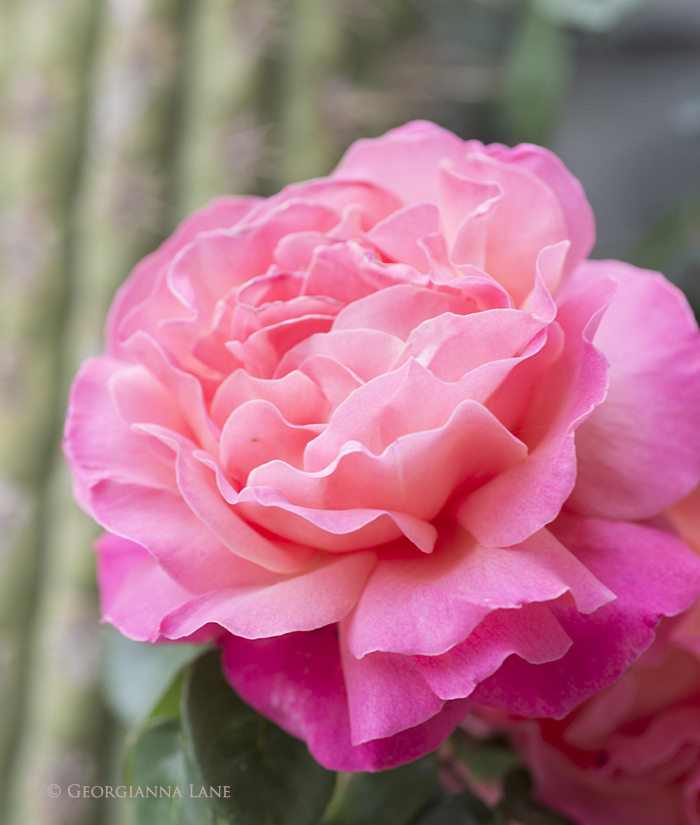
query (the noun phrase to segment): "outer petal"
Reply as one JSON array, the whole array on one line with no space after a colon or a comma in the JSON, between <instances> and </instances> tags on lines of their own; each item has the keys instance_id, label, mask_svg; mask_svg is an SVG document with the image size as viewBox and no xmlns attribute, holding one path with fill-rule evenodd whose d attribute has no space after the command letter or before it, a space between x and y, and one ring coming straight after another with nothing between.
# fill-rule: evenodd
<instances>
[{"instance_id":1,"label":"outer petal","mask_svg":"<svg viewBox=\"0 0 700 825\"><path fill-rule=\"evenodd\" d=\"M224 651L224 670L229 681L244 700L290 733L306 741L313 756L328 769L344 771L374 771L388 769L414 760L434 750L452 731L469 709L469 700L446 702L442 710L426 722L388 738L378 739L354 747L351 742L348 703L340 660L337 631L335 627L327 627L307 633L296 633L270 639L250 641L227 635L221 641Z\"/></svg>"},{"instance_id":2,"label":"outer petal","mask_svg":"<svg viewBox=\"0 0 700 825\"><path fill-rule=\"evenodd\" d=\"M596 577L544 529L521 545L505 549L480 547L462 530L448 522L441 525L440 541L432 557L416 559L382 559L373 572L353 614L349 617L347 636L349 648L357 658L376 651L388 651L410 655L421 654L436 656L444 653L465 639L489 613L503 609L513 609L532 602L547 602L570 592L582 612L592 612L615 597Z\"/></svg>"},{"instance_id":3,"label":"outer petal","mask_svg":"<svg viewBox=\"0 0 700 825\"><path fill-rule=\"evenodd\" d=\"M444 158L452 162L458 170L464 167L465 143L452 133L428 121L415 121L390 131L380 138L358 140L348 150L333 173L333 177L348 179L372 181L397 195L405 205L422 202L437 203L439 198L439 164Z\"/></svg>"},{"instance_id":4,"label":"outer petal","mask_svg":"<svg viewBox=\"0 0 700 825\"><path fill-rule=\"evenodd\" d=\"M619 290L603 317L593 340L610 361L610 387L608 397L577 433L578 478L570 504L583 514L630 520L649 518L674 503L697 485L700 475L700 334L691 311L681 292L658 274L615 261L583 263L575 275L574 284L592 283L609 275L618 280Z\"/></svg>"},{"instance_id":5,"label":"outer petal","mask_svg":"<svg viewBox=\"0 0 700 825\"><path fill-rule=\"evenodd\" d=\"M550 528L594 575L617 595L616 599L589 615L582 615L574 608L561 604L552 606L552 611L574 643L569 652L558 661L534 666L511 656L497 672L478 687L472 696L477 701L526 716L562 717L581 701L612 683L654 640L654 630L662 616L676 615L689 607L700 591L700 560L680 540L665 532L640 525L563 516Z\"/></svg>"},{"instance_id":6,"label":"outer petal","mask_svg":"<svg viewBox=\"0 0 700 825\"><path fill-rule=\"evenodd\" d=\"M512 163L533 173L549 187L557 198L566 220L571 246L567 258L567 271L570 272L577 264L588 256L595 242L595 225L593 213L580 183L568 170L557 156L543 147L525 143L512 148L497 144L484 146L476 141L468 141L467 146L470 150L473 146L478 150L505 163Z\"/></svg>"},{"instance_id":7,"label":"outer petal","mask_svg":"<svg viewBox=\"0 0 700 825\"><path fill-rule=\"evenodd\" d=\"M344 638L344 625L341 625L340 650L349 708L351 740L354 745L388 737L426 722L441 711L445 703L430 688L416 663L409 657L391 653L375 652L357 660L348 650Z\"/></svg>"},{"instance_id":8,"label":"outer petal","mask_svg":"<svg viewBox=\"0 0 700 825\"><path fill-rule=\"evenodd\" d=\"M214 199L211 203L187 217L178 227L172 236L165 241L156 251L142 260L125 283L118 291L109 313L107 324L107 342L111 353L116 355L119 346L116 333L121 322L129 312L148 297L155 285L157 277L162 268L172 261L176 254L200 233L219 228L231 228L241 221L262 199L251 196L237 197L227 196Z\"/></svg>"},{"instance_id":9,"label":"outer petal","mask_svg":"<svg viewBox=\"0 0 700 825\"><path fill-rule=\"evenodd\" d=\"M114 535L104 534L97 543L98 561L97 573L100 592L102 620L110 623L126 636L137 641L151 642L165 641L160 632L160 624L165 615L191 598L192 594L170 579L150 554L139 545Z\"/></svg>"},{"instance_id":10,"label":"outer petal","mask_svg":"<svg viewBox=\"0 0 700 825\"><path fill-rule=\"evenodd\" d=\"M465 641L455 646L441 656L423 656L415 657L420 672L436 695L443 699L463 698L469 696L480 682L492 675L503 663L507 657L514 654L532 664L540 664L561 659L573 644L546 604L534 602L517 609L497 610L487 615Z\"/></svg>"}]
</instances>

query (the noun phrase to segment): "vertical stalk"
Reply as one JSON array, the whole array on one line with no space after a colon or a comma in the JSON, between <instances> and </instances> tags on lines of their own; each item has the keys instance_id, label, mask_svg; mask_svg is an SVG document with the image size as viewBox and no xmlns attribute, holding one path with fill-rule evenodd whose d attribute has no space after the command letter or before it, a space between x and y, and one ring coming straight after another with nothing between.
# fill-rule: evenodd
<instances>
[{"instance_id":1,"label":"vertical stalk","mask_svg":"<svg viewBox=\"0 0 700 825\"><path fill-rule=\"evenodd\" d=\"M340 25L332 4L325 0L288 0L288 43L281 90L282 94L279 132L281 152L281 178L284 183L300 180L327 173L333 162L333 148L329 138L322 105L324 85L334 61L340 35Z\"/></svg>"},{"instance_id":2,"label":"vertical stalk","mask_svg":"<svg viewBox=\"0 0 700 825\"><path fill-rule=\"evenodd\" d=\"M178 204L182 217L219 194L249 192L254 186L260 163L265 161L265 127L258 122L255 107L255 97L259 83L260 57L275 21L275 8L257 0L211 0L206 3L199 3L194 11L191 27L182 140L178 179Z\"/></svg>"},{"instance_id":3,"label":"vertical stalk","mask_svg":"<svg viewBox=\"0 0 700 825\"><path fill-rule=\"evenodd\" d=\"M53 411L57 420L64 417L66 387L82 358L101 350L101 333L106 310L116 287L139 258L152 249L169 230L173 209L171 188L177 113L181 92L181 60L190 0L138 0L134 2L110 2L104 10L94 77L94 102L81 148L83 163L80 185L71 204L74 218L67 247L67 302L62 326L57 330L55 368L59 401ZM48 483L44 506L43 562L39 573L27 679L26 711L23 718L22 741L13 777L8 825L33 825L49 821L70 824L99 820L103 803L67 797L69 783L98 784L100 738L106 722L97 689L100 642L91 545L97 529L72 501L67 470L54 442L46 470ZM50 799L45 788L54 782L63 788L61 798Z\"/></svg>"},{"instance_id":4,"label":"vertical stalk","mask_svg":"<svg viewBox=\"0 0 700 825\"><path fill-rule=\"evenodd\" d=\"M10 763L19 737L26 693L31 615L35 602L50 455L59 427L59 372L57 341L64 316L67 293L71 203L77 185L91 48L99 0L70 0L49 4L39 0L5 1L2 8L4 50L1 74L0 133L0 658L0 689L3 711L0 715L0 819L8 807L10 783Z\"/></svg>"}]
</instances>

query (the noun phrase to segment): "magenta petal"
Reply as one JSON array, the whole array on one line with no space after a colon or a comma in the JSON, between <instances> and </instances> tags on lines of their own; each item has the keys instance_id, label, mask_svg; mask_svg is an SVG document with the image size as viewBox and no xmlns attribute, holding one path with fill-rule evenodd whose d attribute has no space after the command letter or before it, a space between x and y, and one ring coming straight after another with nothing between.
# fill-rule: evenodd
<instances>
[{"instance_id":1,"label":"magenta petal","mask_svg":"<svg viewBox=\"0 0 700 825\"><path fill-rule=\"evenodd\" d=\"M470 695L480 682L492 675L503 663L507 657L514 654L532 664L540 664L561 659L573 644L546 604L529 603L518 609L497 610L487 615L466 640L439 656L418 656L414 658L421 673L434 693L442 699L464 698Z\"/></svg>"},{"instance_id":2,"label":"magenta petal","mask_svg":"<svg viewBox=\"0 0 700 825\"><path fill-rule=\"evenodd\" d=\"M578 478L570 504L582 513L616 519L642 519L651 517L680 499L697 485L700 475L700 336L691 310L681 292L658 274L615 261L585 262L575 274L574 284L588 287L607 275L618 281L618 291L600 322L593 341L610 361L610 386L608 396L577 433Z\"/></svg>"},{"instance_id":3,"label":"magenta petal","mask_svg":"<svg viewBox=\"0 0 700 825\"><path fill-rule=\"evenodd\" d=\"M340 651L349 707L351 740L354 745L388 737L418 725L435 716L444 707L444 702L431 690L416 663L409 657L391 653L375 652L358 659L349 652L343 638L343 627L341 624Z\"/></svg>"},{"instance_id":4,"label":"magenta petal","mask_svg":"<svg viewBox=\"0 0 700 825\"><path fill-rule=\"evenodd\" d=\"M571 649L557 661L534 666L512 655L492 677L480 684L472 696L473 700L525 716L563 717L577 704L612 683L654 641L654 630L662 616L676 615L689 607L700 591L700 559L673 535L642 525L563 516L552 525L553 532L617 598L589 615L583 615L575 608L560 604L552 605L551 610L573 642Z\"/></svg>"},{"instance_id":5,"label":"magenta petal","mask_svg":"<svg viewBox=\"0 0 700 825\"><path fill-rule=\"evenodd\" d=\"M227 678L244 700L291 734L306 741L313 756L328 769L344 771L373 771L389 769L412 761L432 751L448 736L470 708L469 700L446 702L442 710L426 722L394 736L352 746L347 698L340 659L337 630L332 626L307 633L296 633L270 639L250 641L227 635L220 640L224 650L224 670Z\"/></svg>"},{"instance_id":6,"label":"magenta petal","mask_svg":"<svg viewBox=\"0 0 700 825\"><path fill-rule=\"evenodd\" d=\"M140 545L111 534L105 534L97 541L98 565L97 575L100 592L102 619L114 625L121 633L134 640L148 642L165 641L160 632L161 621L165 615L191 598L192 594L170 579L152 556Z\"/></svg>"}]
</instances>

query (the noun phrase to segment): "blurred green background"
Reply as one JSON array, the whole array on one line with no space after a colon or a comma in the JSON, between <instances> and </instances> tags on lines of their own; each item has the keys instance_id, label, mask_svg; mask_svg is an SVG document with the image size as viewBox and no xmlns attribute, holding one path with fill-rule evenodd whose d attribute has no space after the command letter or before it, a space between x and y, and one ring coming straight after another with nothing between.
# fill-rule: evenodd
<instances>
[{"instance_id":1,"label":"blurred green background","mask_svg":"<svg viewBox=\"0 0 700 825\"><path fill-rule=\"evenodd\" d=\"M599 240L593 257L617 257L666 272L700 308L700 2L694 0L0 0L0 821L5 825L124 825L130 816L126 805L67 797L68 784L119 784L125 735L145 713L189 651L176 647L155 648L129 643L100 626L91 544L98 531L73 503L59 444L68 386L82 358L100 351L104 316L114 291L136 261L155 247L185 214L219 193L271 194L288 182L328 173L349 143L414 118L429 118L467 138L510 143L533 141L552 147L583 182L596 214ZM63 794L52 800L45 789L55 782Z\"/></svg>"}]
</instances>

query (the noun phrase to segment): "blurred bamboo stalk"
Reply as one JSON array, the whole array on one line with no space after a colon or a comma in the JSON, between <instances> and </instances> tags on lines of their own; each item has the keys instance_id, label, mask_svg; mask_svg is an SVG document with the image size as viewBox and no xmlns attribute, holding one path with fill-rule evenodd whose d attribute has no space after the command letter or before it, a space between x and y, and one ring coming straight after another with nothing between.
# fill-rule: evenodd
<instances>
[{"instance_id":1,"label":"blurred bamboo stalk","mask_svg":"<svg viewBox=\"0 0 700 825\"><path fill-rule=\"evenodd\" d=\"M256 99L260 86L260 64L278 25L278 10L274 3L263 0L211 0L198 4L193 14L189 44L181 150L177 179L177 199L181 218L219 194L246 194L254 188L258 174L267 161L265 138L269 127L259 122Z\"/></svg>"},{"instance_id":2,"label":"blurred bamboo stalk","mask_svg":"<svg viewBox=\"0 0 700 825\"><path fill-rule=\"evenodd\" d=\"M341 26L334 4L324 0L287 0L287 19L288 38L284 55L284 72L282 76L279 119L280 175L283 184L328 173L335 159L322 106L324 85L333 67L341 36Z\"/></svg>"},{"instance_id":3,"label":"blurred bamboo stalk","mask_svg":"<svg viewBox=\"0 0 700 825\"><path fill-rule=\"evenodd\" d=\"M66 388L81 359L102 349L101 334L106 309L116 288L137 260L152 249L169 230L174 212L171 187L181 89L181 66L190 0L112 0L104 10L100 36L94 40L97 52L94 106L82 139L76 135L74 145L84 150L80 185L68 207L75 218L65 256L67 301L62 326L54 328L54 394L61 400L50 410L59 426L63 416ZM97 689L99 634L93 559L89 548L97 529L72 501L68 476L55 444L45 466L49 485L44 503L43 562L37 576L37 595L26 683L28 691L22 723L22 746L15 759L8 825L37 825L48 822L65 825L99 820L93 801L65 798L68 783L96 781L104 717ZM63 796L52 801L45 789L53 781L63 787ZM63 41L77 47L76 39L63 31Z\"/></svg>"},{"instance_id":4,"label":"blurred bamboo stalk","mask_svg":"<svg viewBox=\"0 0 700 825\"><path fill-rule=\"evenodd\" d=\"M87 76L99 3L95 0L71 0L50 4L36 0L9 3L3 4L3 39L6 46L0 114L0 413L0 692L3 710L0 721L0 819L9 801L9 767L25 707L28 645L45 522L46 479L52 447L60 427L58 336L65 313L71 240L71 204L77 184L87 89Z\"/></svg>"}]
</instances>

